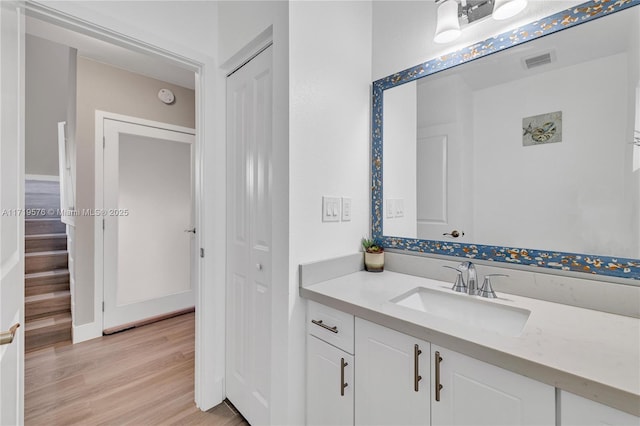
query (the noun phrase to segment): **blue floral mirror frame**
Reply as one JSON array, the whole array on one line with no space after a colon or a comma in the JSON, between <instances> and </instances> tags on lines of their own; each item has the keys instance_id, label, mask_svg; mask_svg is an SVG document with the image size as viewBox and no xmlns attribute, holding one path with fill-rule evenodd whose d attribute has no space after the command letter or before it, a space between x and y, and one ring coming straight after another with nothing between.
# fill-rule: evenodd
<instances>
[{"instance_id":1,"label":"blue floral mirror frame","mask_svg":"<svg viewBox=\"0 0 640 426\"><path fill-rule=\"evenodd\" d=\"M383 116L383 94L385 90L462 64L536 39L640 4L640 0L592 0L510 31L501 34L373 82L372 97L371 213L372 237L379 240L385 248L435 255L453 256L462 258L491 261L584 273L605 277L613 277L640 280L640 259L635 259L512 247L496 246L416 239L388 236L383 236L383 140L382 136Z\"/></svg>"}]
</instances>

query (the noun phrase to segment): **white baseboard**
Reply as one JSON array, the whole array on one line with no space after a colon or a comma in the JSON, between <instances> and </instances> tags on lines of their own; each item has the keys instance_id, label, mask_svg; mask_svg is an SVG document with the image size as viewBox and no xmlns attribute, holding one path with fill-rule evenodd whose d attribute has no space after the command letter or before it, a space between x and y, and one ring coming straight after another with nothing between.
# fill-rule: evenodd
<instances>
[{"instance_id":1,"label":"white baseboard","mask_svg":"<svg viewBox=\"0 0 640 426\"><path fill-rule=\"evenodd\" d=\"M59 176L49 175L25 174L25 179L28 180L33 180L46 181L59 182L60 180Z\"/></svg>"},{"instance_id":2,"label":"white baseboard","mask_svg":"<svg viewBox=\"0 0 640 426\"><path fill-rule=\"evenodd\" d=\"M103 336L102 335L102 328L100 323L96 322L86 324L78 325L79 326L73 325L72 331L73 343L74 344L89 340Z\"/></svg>"}]
</instances>

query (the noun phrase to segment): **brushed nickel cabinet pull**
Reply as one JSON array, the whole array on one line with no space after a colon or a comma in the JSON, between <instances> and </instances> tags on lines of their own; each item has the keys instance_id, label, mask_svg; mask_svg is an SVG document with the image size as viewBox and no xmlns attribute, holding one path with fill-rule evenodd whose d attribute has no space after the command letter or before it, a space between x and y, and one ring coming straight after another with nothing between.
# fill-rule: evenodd
<instances>
[{"instance_id":1,"label":"brushed nickel cabinet pull","mask_svg":"<svg viewBox=\"0 0 640 426\"><path fill-rule=\"evenodd\" d=\"M443 388L443 386L440 382L440 364L443 360L443 359L440 355L439 351L435 351L435 399L438 403L440 400L440 393Z\"/></svg>"},{"instance_id":2,"label":"brushed nickel cabinet pull","mask_svg":"<svg viewBox=\"0 0 640 426\"><path fill-rule=\"evenodd\" d=\"M0 335L0 345L3 345L12 343L14 339L16 331L19 328L20 324L16 322L9 330L5 332L1 332Z\"/></svg>"},{"instance_id":3,"label":"brushed nickel cabinet pull","mask_svg":"<svg viewBox=\"0 0 640 426\"><path fill-rule=\"evenodd\" d=\"M414 347L414 391L417 392L419 391L419 382L422 378L422 377L419 373L419 356L422 352L419 348L419 344L415 344Z\"/></svg>"},{"instance_id":4,"label":"brushed nickel cabinet pull","mask_svg":"<svg viewBox=\"0 0 640 426\"><path fill-rule=\"evenodd\" d=\"M330 327L323 323L323 320L314 320L312 319L311 321L312 323L321 327L327 330L337 334L338 332L337 326Z\"/></svg>"},{"instance_id":5,"label":"brushed nickel cabinet pull","mask_svg":"<svg viewBox=\"0 0 640 426\"><path fill-rule=\"evenodd\" d=\"M349 363L345 362L344 358L341 358L341 371L340 386L340 390L341 396L344 396L344 391L345 389L348 385L348 383L345 383L345 377L344 379L345 371L345 367L349 365L347 364Z\"/></svg>"}]
</instances>

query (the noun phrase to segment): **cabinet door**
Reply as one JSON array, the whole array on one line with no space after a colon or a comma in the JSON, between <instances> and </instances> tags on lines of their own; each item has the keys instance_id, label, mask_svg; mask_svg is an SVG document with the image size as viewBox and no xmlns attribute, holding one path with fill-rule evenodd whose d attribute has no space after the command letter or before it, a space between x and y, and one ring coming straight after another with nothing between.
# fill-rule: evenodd
<instances>
[{"instance_id":1,"label":"cabinet door","mask_svg":"<svg viewBox=\"0 0 640 426\"><path fill-rule=\"evenodd\" d=\"M352 356L313 336L307 334L307 425L353 425L354 419L354 387L353 382L354 360Z\"/></svg>"},{"instance_id":2,"label":"cabinet door","mask_svg":"<svg viewBox=\"0 0 640 426\"><path fill-rule=\"evenodd\" d=\"M356 425L426 425L430 423L429 384L429 343L372 323L356 317L356 334L355 352L358 359L355 382L356 386L355 421ZM421 380L415 380L421 376Z\"/></svg>"},{"instance_id":3,"label":"cabinet door","mask_svg":"<svg viewBox=\"0 0 640 426\"><path fill-rule=\"evenodd\" d=\"M640 425L640 417L635 416L573 394L561 390L560 399L561 426L593 426L608 425L631 426L636 426Z\"/></svg>"},{"instance_id":4,"label":"cabinet door","mask_svg":"<svg viewBox=\"0 0 640 426\"><path fill-rule=\"evenodd\" d=\"M504 426L525 425L555 425L555 388L517 374L440 347L431 345L432 371L432 422L434 426L447 425ZM439 399L436 390L437 385L442 386L439 392ZM438 356L441 360L438 366Z\"/></svg>"}]
</instances>

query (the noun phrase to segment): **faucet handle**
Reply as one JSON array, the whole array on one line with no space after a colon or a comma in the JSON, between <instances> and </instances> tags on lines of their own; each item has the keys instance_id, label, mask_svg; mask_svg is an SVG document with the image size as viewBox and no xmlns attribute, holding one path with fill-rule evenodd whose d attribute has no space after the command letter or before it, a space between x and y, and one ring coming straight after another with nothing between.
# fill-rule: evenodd
<instances>
[{"instance_id":1,"label":"faucet handle","mask_svg":"<svg viewBox=\"0 0 640 426\"><path fill-rule=\"evenodd\" d=\"M443 265L444 268L446 268L454 270L458 273L456 279L456 280L452 288L453 291L459 292L466 293L467 289L467 286L464 281L463 275L463 271L457 268L449 266Z\"/></svg>"},{"instance_id":2,"label":"faucet handle","mask_svg":"<svg viewBox=\"0 0 640 426\"><path fill-rule=\"evenodd\" d=\"M502 274L490 274L485 276L482 286L478 293L479 296L487 298L497 298L496 294L492 287L491 281L491 277L501 276L502 277L507 277L510 275Z\"/></svg>"}]
</instances>

